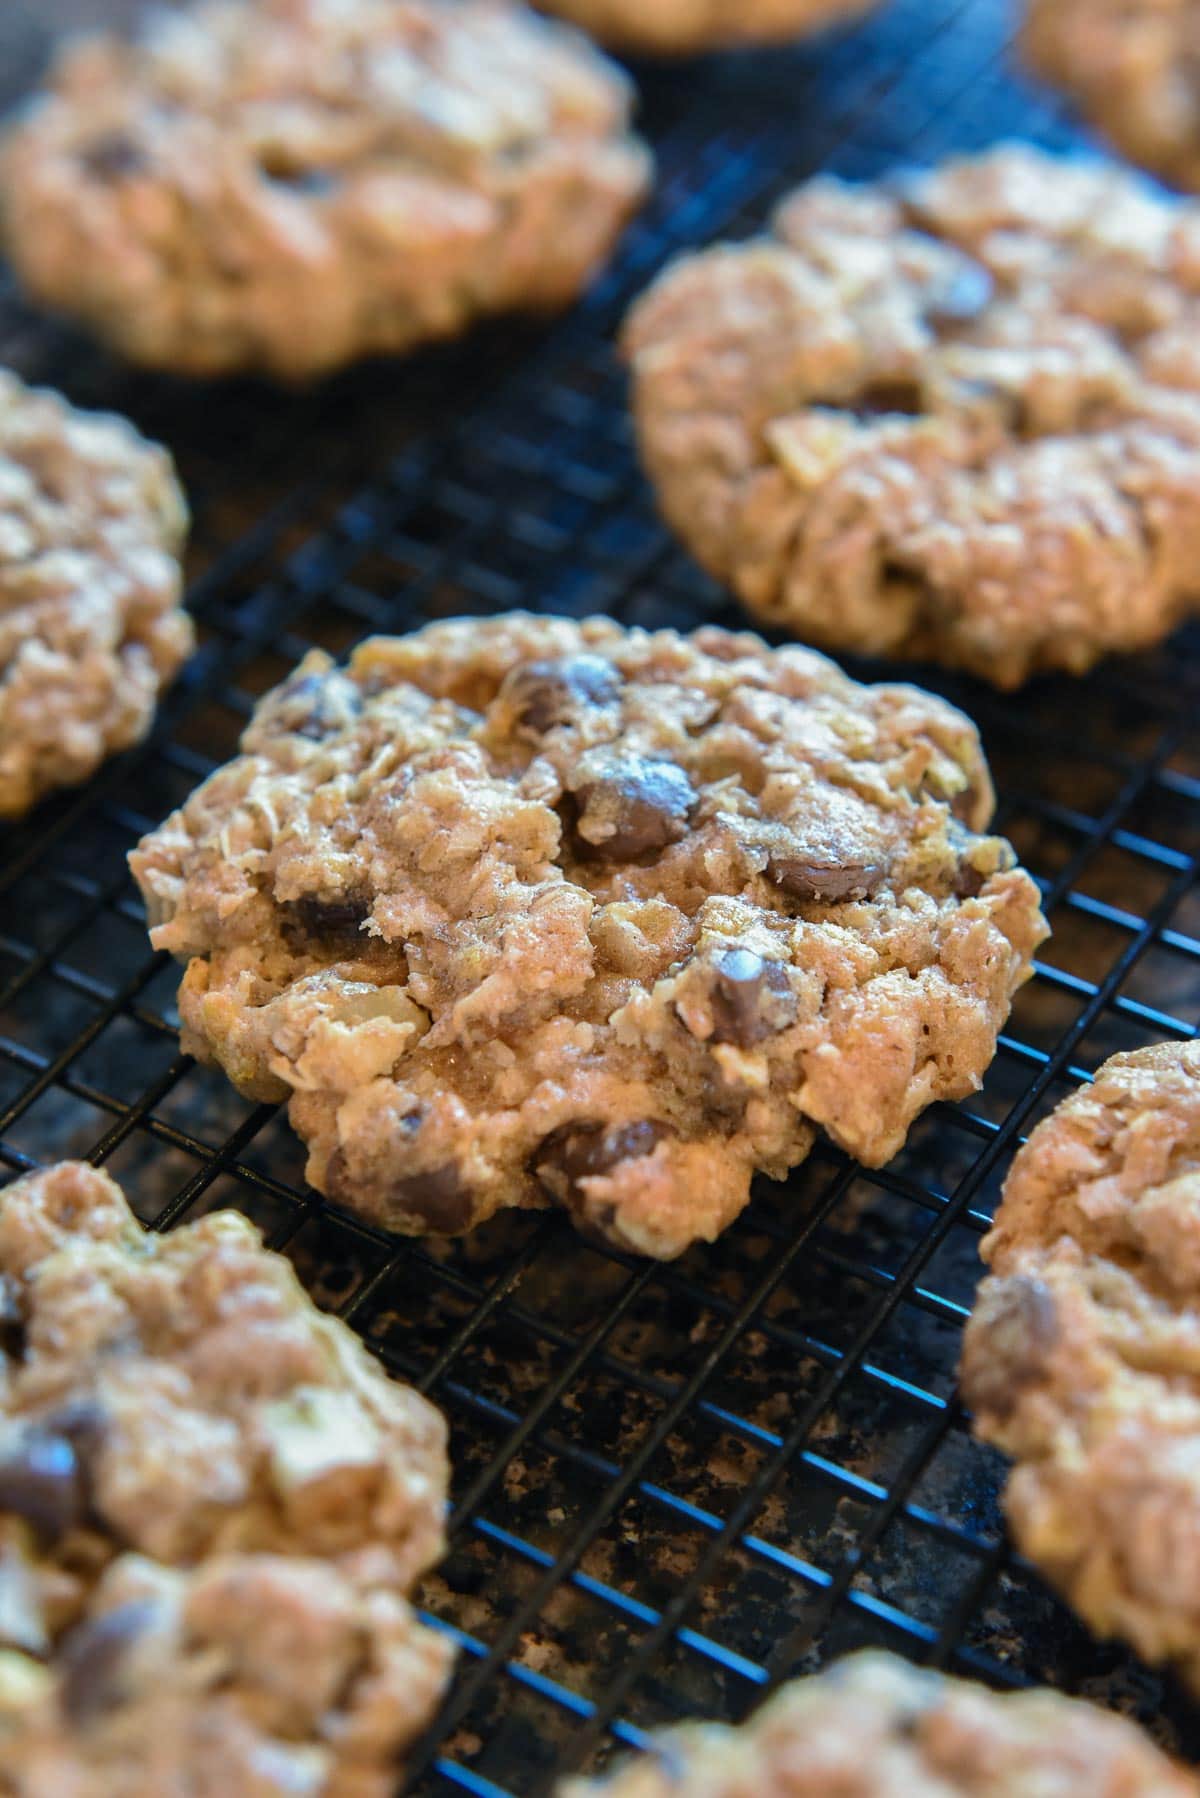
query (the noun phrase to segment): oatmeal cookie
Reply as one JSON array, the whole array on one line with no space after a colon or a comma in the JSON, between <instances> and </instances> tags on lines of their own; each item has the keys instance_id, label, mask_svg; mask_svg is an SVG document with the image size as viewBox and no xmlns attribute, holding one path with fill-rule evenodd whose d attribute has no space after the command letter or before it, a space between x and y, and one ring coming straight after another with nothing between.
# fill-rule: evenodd
<instances>
[{"instance_id":1,"label":"oatmeal cookie","mask_svg":"<svg viewBox=\"0 0 1200 1798\"><path fill-rule=\"evenodd\" d=\"M752 612L829 648L937 659L1010 688L1041 669L1084 673L1103 653L1152 645L1200 602L1200 204L1170 201L1127 172L1011 146L931 173L864 188L821 178L799 189L778 209L769 236L683 257L638 301L625 327L642 453L667 519L710 573L731 583Z\"/></svg>"},{"instance_id":2,"label":"oatmeal cookie","mask_svg":"<svg viewBox=\"0 0 1200 1798\"><path fill-rule=\"evenodd\" d=\"M193 642L192 622L181 608L180 553L187 523L186 506L166 451L145 441L124 419L76 410L55 393L28 388L12 373L0 369L0 818L20 815L52 788L84 780L109 755L141 739L150 726L159 693L186 659Z\"/></svg>"},{"instance_id":3,"label":"oatmeal cookie","mask_svg":"<svg viewBox=\"0 0 1200 1798\"><path fill-rule=\"evenodd\" d=\"M0 201L11 258L28 289L43 302L77 316L133 361L201 376L257 368L288 379L313 377L354 359L460 333L478 316L516 308L549 309L568 304L602 262L649 183L649 155L627 127L632 91L619 71L566 29L498 0L209 0L186 12L151 14L132 44L107 35L70 46L0 152Z\"/></svg>"},{"instance_id":4,"label":"oatmeal cookie","mask_svg":"<svg viewBox=\"0 0 1200 1798\"><path fill-rule=\"evenodd\" d=\"M388 1378L343 1323L316 1312L284 1258L266 1252L254 1228L237 1213L217 1213L161 1236L144 1232L111 1179L87 1165L65 1162L0 1191L0 1789L14 1798L150 1798L182 1791L288 1798L384 1798L394 1789L396 1757L428 1720L448 1673L448 1642L418 1622L404 1594L441 1550L447 1473L442 1418L416 1392Z\"/></svg>"},{"instance_id":5,"label":"oatmeal cookie","mask_svg":"<svg viewBox=\"0 0 1200 1798\"><path fill-rule=\"evenodd\" d=\"M1022 44L1027 61L1037 73L1063 89L1122 152L1185 188L1200 189L1200 3L1196 0L1028 0Z\"/></svg>"},{"instance_id":6,"label":"oatmeal cookie","mask_svg":"<svg viewBox=\"0 0 1200 1798\"><path fill-rule=\"evenodd\" d=\"M156 943L188 964L179 995L185 1048L224 1067L244 1094L288 1101L314 1186L391 1230L460 1233L503 1207L563 1204L583 1227L625 1249L665 1258L717 1233L744 1207L755 1168L779 1177L808 1153L817 1125L868 1163L887 1161L925 1105L974 1090L1044 927L1035 887L1003 840L985 835L993 795L974 727L944 702L908 687L859 687L818 654L708 628L690 637L516 614L456 621L358 647L344 671L316 651L258 708L237 759L214 775L131 856Z\"/></svg>"},{"instance_id":7,"label":"oatmeal cookie","mask_svg":"<svg viewBox=\"0 0 1200 1798\"><path fill-rule=\"evenodd\" d=\"M1099 1635L1124 1637L1149 1661L1174 1661L1192 1685L1200 1690L1200 1043L1174 1043L1116 1056L1036 1129L1013 1165L984 1255L992 1271L981 1287L964 1343L961 1383L979 1435L1007 1451L1017 1462L1004 1495L1016 1542Z\"/></svg>"},{"instance_id":8,"label":"oatmeal cookie","mask_svg":"<svg viewBox=\"0 0 1200 1798\"><path fill-rule=\"evenodd\" d=\"M656 1737L652 1750L601 1781L573 1780L560 1787L560 1798L781 1798L826 1798L835 1792L856 1798L1012 1798L1035 1794L1047 1798L1198 1798L1200 1781L1170 1760L1133 1722L1045 1688L999 1695L982 1686L912 1666L889 1654L867 1650L849 1657L820 1675L795 1680L771 1699L740 1730L714 1724L687 1724Z\"/></svg>"},{"instance_id":9,"label":"oatmeal cookie","mask_svg":"<svg viewBox=\"0 0 1200 1798\"><path fill-rule=\"evenodd\" d=\"M631 52L655 55L678 55L800 38L868 11L878 0L737 0L736 5L727 0L537 0L543 9L567 18L604 43Z\"/></svg>"}]
</instances>

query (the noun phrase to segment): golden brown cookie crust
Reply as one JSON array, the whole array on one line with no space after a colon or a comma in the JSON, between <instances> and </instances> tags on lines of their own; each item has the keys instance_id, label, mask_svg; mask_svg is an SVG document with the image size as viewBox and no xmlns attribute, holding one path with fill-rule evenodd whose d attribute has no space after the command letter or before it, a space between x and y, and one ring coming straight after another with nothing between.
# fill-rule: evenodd
<instances>
[{"instance_id":1,"label":"golden brown cookie crust","mask_svg":"<svg viewBox=\"0 0 1200 1798\"><path fill-rule=\"evenodd\" d=\"M653 55L680 55L797 39L860 16L878 0L735 0L621 0L537 0L544 10L571 21L605 44L619 49Z\"/></svg>"},{"instance_id":2,"label":"golden brown cookie crust","mask_svg":"<svg viewBox=\"0 0 1200 1798\"><path fill-rule=\"evenodd\" d=\"M179 560L187 523L187 509L168 454L116 416L78 411L56 393L27 387L10 371L0 370L0 818L19 816L51 789L85 780L107 756L140 740L150 727L159 693L173 677L193 646L192 624L181 603L182 576Z\"/></svg>"},{"instance_id":3,"label":"golden brown cookie crust","mask_svg":"<svg viewBox=\"0 0 1200 1798\"><path fill-rule=\"evenodd\" d=\"M936 659L1009 688L1044 669L1083 673L1104 654L1154 644L1200 602L1200 205L1172 201L1122 170L1011 146L896 183L854 188L823 177L799 189L779 208L768 236L680 258L635 305L624 329L642 455L665 517L708 571L731 584L752 612L826 648Z\"/></svg>"},{"instance_id":4,"label":"golden brown cookie crust","mask_svg":"<svg viewBox=\"0 0 1200 1798\"><path fill-rule=\"evenodd\" d=\"M400 1753L427 1723L449 1672L449 1642L417 1621L405 1598L414 1578L441 1553L447 1476L444 1422L424 1398L387 1377L343 1323L317 1313L285 1259L267 1252L250 1223L227 1211L157 1236L143 1230L109 1176L81 1163L62 1163L0 1190L0 1785L7 1792L94 1798L148 1798L185 1789L280 1798L388 1798Z\"/></svg>"},{"instance_id":5,"label":"golden brown cookie crust","mask_svg":"<svg viewBox=\"0 0 1200 1798\"><path fill-rule=\"evenodd\" d=\"M1184 188L1200 189L1200 65L1196 53L1200 38L1200 4L1195 0L1029 0L1021 42L1026 60L1037 73L1064 90L1124 154Z\"/></svg>"},{"instance_id":6,"label":"golden brown cookie crust","mask_svg":"<svg viewBox=\"0 0 1200 1798\"><path fill-rule=\"evenodd\" d=\"M238 758L207 781L131 858L158 945L187 963L179 1000L187 1048L221 1064L246 1094L289 1101L314 1186L392 1230L459 1233L504 1207L563 1203L585 1229L629 1250L666 1258L715 1235L742 1209L756 1168L780 1176L807 1154L818 1126L863 1160L885 1162L925 1105L975 1089L1044 928L1035 887L1002 840L984 835L993 796L974 727L944 702L909 687L860 687L815 653L709 629L690 636L518 614L432 625L409 637L365 642L342 671L316 652L258 708Z\"/></svg>"},{"instance_id":7,"label":"golden brown cookie crust","mask_svg":"<svg viewBox=\"0 0 1200 1798\"><path fill-rule=\"evenodd\" d=\"M569 303L603 262L650 181L649 155L627 127L633 91L620 71L568 30L500 0L207 0L187 11L149 14L135 41L91 37L63 50L44 93L23 113L0 151L0 201L10 257L34 296L79 318L133 361L200 376L259 369L290 380L314 377L356 358L458 334L479 316L514 309L554 309Z\"/></svg>"},{"instance_id":8,"label":"golden brown cookie crust","mask_svg":"<svg viewBox=\"0 0 1200 1798\"><path fill-rule=\"evenodd\" d=\"M861 1798L1014 1798L1033 1793L1050 1798L1197 1798L1200 1782L1168 1759L1136 1725L1085 1702L1042 1689L1000 1695L978 1685L915 1667L889 1654L868 1651L853 1655L818 1676L794 1680L738 1730L708 1723L687 1725L657 1737L656 1750L629 1762L609 1780L566 1782L559 1798L786 1798L829 1798L836 1793Z\"/></svg>"},{"instance_id":9,"label":"golden brown cookie crust","mask_svg":"<svg viewBox=\"0 0 1200 1798\"><path fill-rule=\"evenodd\" d=\"M1164 1044L1115 1057L1036 1129L1013 1165L984 1255L990 1266L965 1336L961 1383L979 1435L1005 1449L1016 1463L1004 1497L1015 1540L1100 1636L1122 1635L1149 1661L1175 1661L1192 1686L1200 1685L1200 1181L1200 1042Z\"/></svg>"}]
</instances>

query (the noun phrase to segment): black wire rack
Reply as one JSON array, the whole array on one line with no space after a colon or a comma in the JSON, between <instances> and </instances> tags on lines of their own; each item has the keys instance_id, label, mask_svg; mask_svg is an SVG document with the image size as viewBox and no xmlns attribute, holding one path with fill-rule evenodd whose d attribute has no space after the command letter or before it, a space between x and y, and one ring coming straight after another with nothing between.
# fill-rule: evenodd
<instances>
[{"instance_id":1,"label":"black wire rack","mask_svg":"<svg viewBox=\"0 0 1200 1798\"><path fill-rule=\"evenodd\" d=\"M612 334L627 302L678 247L755 228L778 193L819 168L856 178L1016 134L1067 147L1072 137L1048 96L1024 85L1006 53L1013 17L1001 0L894 0L857 28L793 50L636 71L661 174L654 199L587 300L554 326L495 326L459 344L288 396L248 383L205 389L134 375L0 290L0 357L84 403L116 407L174 448L195 505L191 592L202 644L149 741L6 835L0 855L0 1160L10 1172L71 1154L106 1164L157 1226L233 1203L294 1260L319 1301L343 1313L395 1371L426 1390L450 1417L455 1474L450 1554L421 1592L426 1614L460 1644L459 1672L442 1715L411 1761L407 1790L541 1798L567 1768L593 1766L652 1727L695 1713L738 1719L778 1680L868 1642L1003 1685L1041 1679L1139 1714L1182 1753L1200 1754L1198 1719L1180 1690L1114 1646L1095 1643L1006 1544L999 1506L1002 1459L972 1441L954 1389L959 1336L979 1273L977 1249L1013 1151L1036 1121L1115 1049L1195 1035L1200 1003L1200 632L1074 683L1041 681L1011 699L929 669L918 674L978 718L1001 793L1000 823L1042 885L1053 932L976 1099L928 1112L893 1165L869 1174L824 1147L782 1187L761 1182L751 1208L718 1242L668 1266L641 1264L584 1244L557 1214L510 1215L456 1244L389 1241L327 1206L303 1185L303 1154L274 1107L252 1105L177 1051L173 969L152 953L123 858L134 841L231 752L256 699L313 643L340 653L365 633L515 605L657 626L736 621L736 610L666 537L637 471Z\"/></svg>"}]
</instances>

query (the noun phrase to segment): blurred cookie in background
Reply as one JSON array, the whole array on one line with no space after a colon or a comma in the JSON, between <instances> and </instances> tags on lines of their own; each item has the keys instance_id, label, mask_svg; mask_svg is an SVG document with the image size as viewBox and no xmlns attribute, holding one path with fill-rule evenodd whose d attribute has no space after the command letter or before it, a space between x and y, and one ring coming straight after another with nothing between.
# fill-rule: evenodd
<instances>
[{"instance_id":1,"label":"blurred cookie in background","mask_svg":"<svg viewBox=\"0 0 1200 1798\"><path fill-rule=\"evenodd\" d=\"M681 55L797 39L843 21L859 17L879 0L614 0L612 0L538 0L544 9L576 24L612 48L653 55Z\"/></svg>"},{"instance_id":2,"label":"blurred cookie in background","mask_svg":"<svg viewBox=\"0 0 1200 1798\"><path fill-rule=\"evenodd\" d=\"M1011 145L922 174L856 187L822 176L787 197L763 236L679 257L635 305L623 330L642 456L665 517L706 570L731 586L757 617L828 649L942 661L1008 688L1043 670L1082 674L1105 654L1156 644L1200 602L1200 204L1171 200L1125 170Z\"/></svg>"},{"instance_id":3,"label":"blurred cookie in background","mask_svg":"<svg viewBox=\"0 0 1200 1798\"><path fill-rule=\"evenodd\" d=\"M315 0L212 0L189 10L149 14L132 40L103 34L69 43L0 148L0 204L9 256L33 297L80 320L132 361L200 376L259 370L288 380L315 376L367 354L397 352L463 331L479 316L514 309L555 309L570 303L605 259L650 182L650 156L628 127L633 92L624 76L580 37L519 7L482 0L346 0L335 8Z\"/></svg>"},{"instance_id":4,"label":"blurred cookie in background","mask_svg":"<svg viewBox=\"0 0 1200 1798\"><path fill-rule=\"evenodd\" d=\"M107 756L140 740L150 727L159 695L191 651L195 633L182 604L181 554L188 514L169 454L115 415L78 411L56 393L28 387L9 371L0 370L0 818L20 815L51 789L85 780Z\"/></svg>"},{"instance_id":5,"label":"blurred cookie in background","mask_svg":"<svg viewBox=\"0 0 1200 1798\"><path fill-rule=\"evenodd\" d=\"M889 1653L862 1650L818 1675L792 1680L740 1728L694 1722L651 1736L648 1752L627 1761L609 1779L568 1781L558 1790L561 1798L769 1798L963 1798L1197 1798L1200 1781L1161 1752L1133 1721L1042 1687L1005 1694L908 1663Z\"/></svg>"},{"instance_id":6,"label":"blurred cookie in background","mask_svg":"<svg viewBox=\"0 0 1200 1798\"><path fill-rule=\"evenodd\" d=\"M1028 10L1021 42L1026 61L1038 74L1059 87L1078 105L1087 120L1104 133L1124 154L1184 188L1200 187L1200 0L1027 0Z\"/></svg>"}]
</instances>

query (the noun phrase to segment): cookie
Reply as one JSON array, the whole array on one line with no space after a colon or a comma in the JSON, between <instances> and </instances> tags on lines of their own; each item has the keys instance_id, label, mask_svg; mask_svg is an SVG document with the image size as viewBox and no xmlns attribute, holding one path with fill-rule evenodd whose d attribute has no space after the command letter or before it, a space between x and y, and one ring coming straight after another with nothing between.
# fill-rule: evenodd
<instances>
[{"instance_id":1,"label":"cookie","mask_svg":"<svg viewBox=\"0 0 1200 1798\"><path fill-rule=\"evenodd\" d=\"M441 1550L447 1476L443 1419L417 1392L388 1378L344 1324L316 1312L284 1258L265 1251L255 1229L237 1213L216 1213L162 1236L144 1232L111 1179L87 1165L65 1162L0 1191L0 1786L12 1794L120 1798L180 1792L257 1794L264 1798L384 1798L394 1790L397 1756L428 1720L448 1673L448 1640L417 1622L404 1593Z\"/></svg>"},{"instance_id":2,"label":"cookie","mask_svg":"<svg viewBox=\"0 0 1200 1798\"><path fill-rule=\"evenodd\" d=\"M740 1730L713 1724L687 1724L652 1739L651 1751L602 1781L573 1780L560 1787L560 1798L781 1798L829 1798L835 1793L861 1798L956 1798L1080 1798L1197 1798L1200 1781L1167 1758L1134 1722L1044 1688L999 1695L979 1685L920 1669L884 1652L866 1651L848 1657L820 1675L795 1680L767 1702Z\"/></svg>"},{"instance_id":3,"label":"cookie","mask_svg":"<svg viewBox=\"0 0 1200 1798\"><path fill-rule=\"evenodd\" d=\"M86 779L107 756L140 740L149 728L159 693L185 660L193 644L192 623L182 608L179 557L188 519L169 456L118 417L78 411L55 393L29 388L9 371L0 370L0 818L20 815L51 789Z\"/></svg>"},{"instance_id":4,"label":"cookie","mask_svg":"<svg viewBox=\"0 0 1200 1798\"><path fill-rule=\"evenodd\" d=\"M965 1336L961 1384L978 1434L1016 1460L1003 1500L1016 1543L1100 1636L1123 1636L1147 1661L1174 1661L1191 1685L1200 1690L1200 1043L1166 1044L1115 1057L1036 1129L1014 1162L983 1256L990 1266Z\"/></svg>"},{"instance_id":5,"label":"cookie","mask_svg":"<svg viewBox=\"0 0 1200 1798\"><path fill-rule=\"evenodd\" d=\"M1043 669L1083 673L1107 651L1133 651L1162 639L1200 600L1200 206L1168 200L1128 173L1012 145L928 174L861 188L822 178L799 189L778 209L768 236L687 256L668 269L635 306L624 329L642 454L667 519L698 559L764 619L824 646L868 654L936 659L1010 688Z\"/></svg>"},{"instance_id":6,"label":"cookie","mask_svg":"<svg viewBox=\"0 0 1200 1798\"><path fill-rule=\"evenodd\" d=\"M132 44L105 35L68 47L0 152L0 206L16 271L36 298L80 319L135 362L199 376L260 369L290 380L316 376L356 358L458 334L482 314L565 306L603 262L649 183L649 155L627 127L632 91L622 74L564 28L497 0L209 0L186 13L151 13Z\"/></svg>"},{"instance_id":7,"label":"cookie","mask_svg":"<svg viewBox=\"0 0 1200 1798\"><path fill-rule=\"evenodd\" d=\"M1026 60L1036 72L1065 91L1122 152L1185 188L1200 188L1200 73L1195 52L1200 36L1200 4L1195 0L1028 0L1022 43Z\"/></svg>"},{"instance_id":8,"label":"cookie","mask_svg":"<svg viewBox=\"0 0 1200 1798\"><path fill-rule=\"evenodd\" d=\"M656 55L677 55L796 39L865 13L877 0L742 0L734 7L725 0L650 0L650 4L638 4L638 0L538 0L543 8L575 23L605 44L632 52Z\"/></svg>"},{"instance_id":9,"label":"cookie","mask_svg":"<svg viewBox=\"0 0 1200 1798\"><path fill-rule=\"evenodd\" d=\"M157 945L188 964L178 997L186 1049L223 1067L244 1094L288 1102L315 1187L391 1231L460 1233L504 1207L562 1204L586 1230L622 1248L665 1259L717 1234L744 1207L756 1168L779 1177L808 1153L818 1125L865 1162L887 1161L921 1109L975 1089L1044 928L1036 889L1003 840L985 835L993 792L973 726L944 702L908 687L860 687L819 655L709 628L690 637L516 614L435 624L408 637L365 642L342 670L315 652L258 707L238 758L213 776L130 857Z\"/></svg>"}]
</instances>

